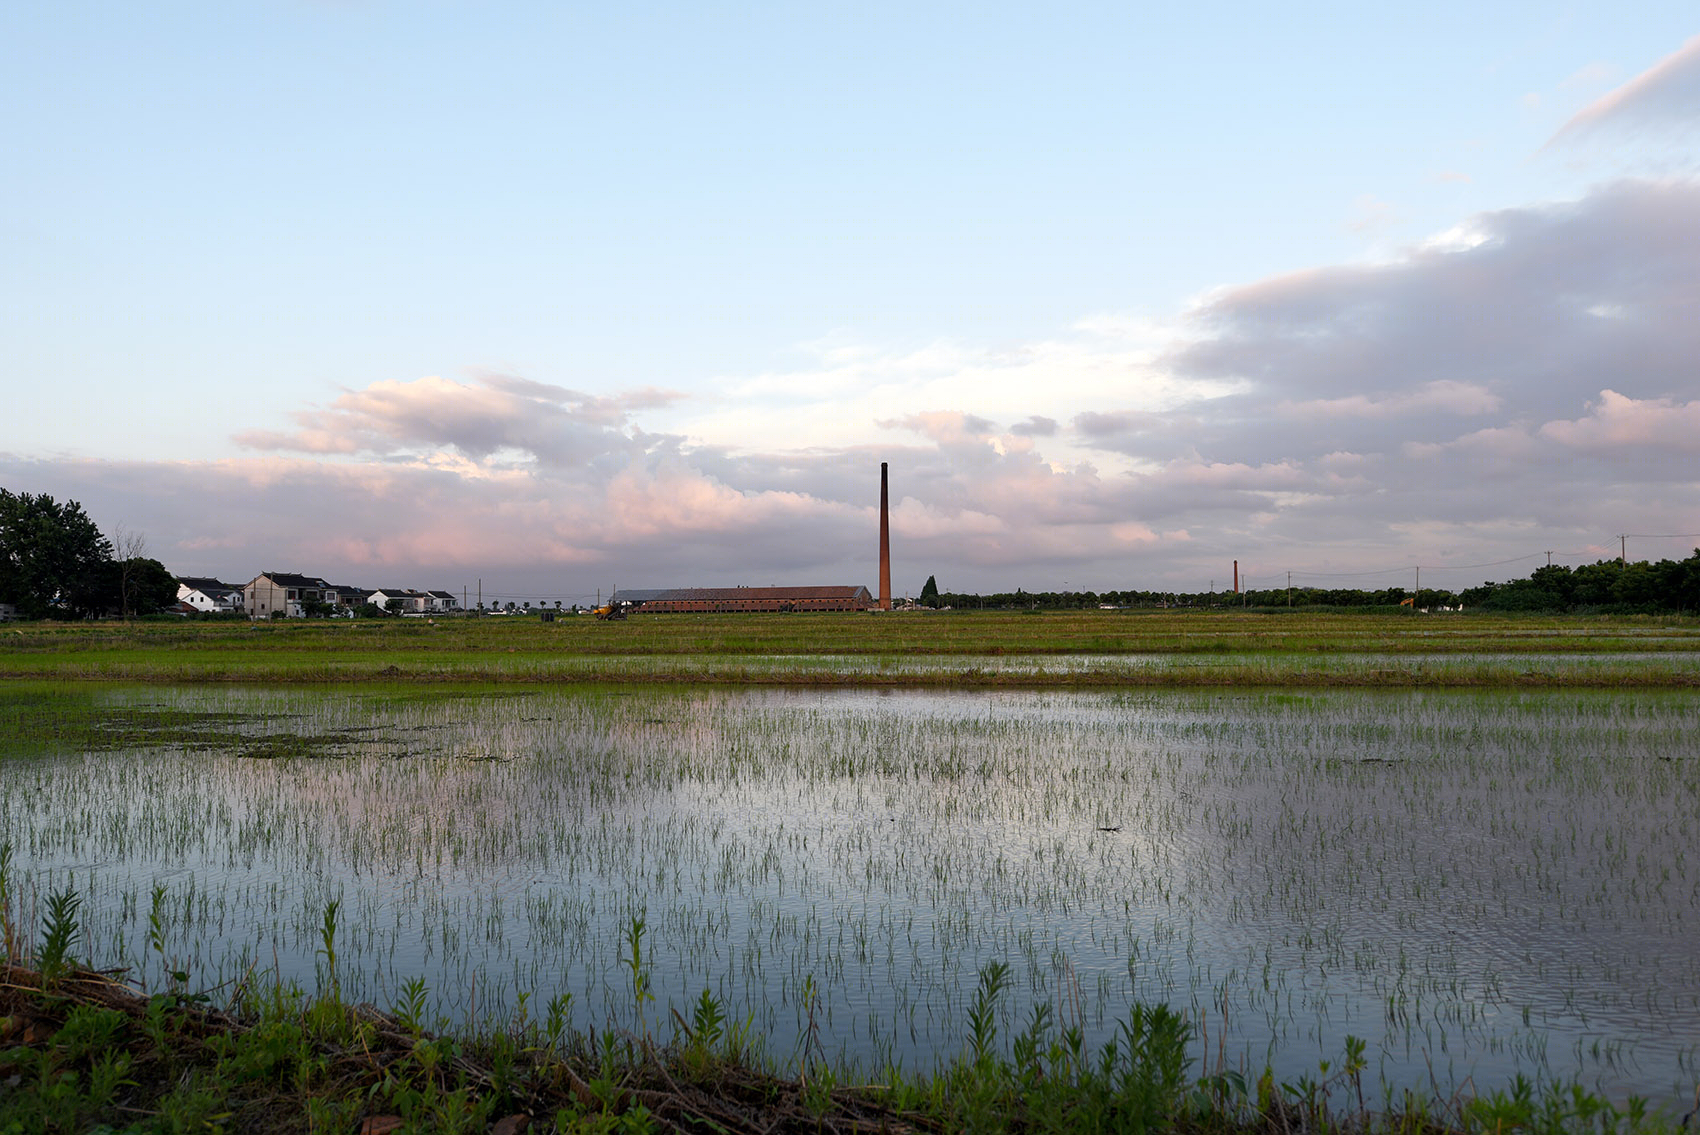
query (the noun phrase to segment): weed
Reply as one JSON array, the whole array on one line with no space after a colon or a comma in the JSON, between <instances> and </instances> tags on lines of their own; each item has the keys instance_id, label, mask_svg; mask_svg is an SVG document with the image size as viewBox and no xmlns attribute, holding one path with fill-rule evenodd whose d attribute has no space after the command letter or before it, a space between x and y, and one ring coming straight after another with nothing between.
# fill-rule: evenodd
<instances>
[{"instance_id":1,"label":"weed","mask_svg":"<svg viewBox=\"0 0 1700 1135\"><path fill-rule=\"evenodd\" d=\"M324 958L324 974L327 975L333 1001L341 1001L341 986L337 967L336 936L338 920L341 904L340 899L333 899L326 904L323 914L320 937L321 945L315 955Z\"/></svg>"},{"instance_id":2,"label":"weed","mask_svg":"<svg viewBox=\"0 0 1700 1135\"><path fill-rule=\"evenodd\" d=\"M980 972L978 988L968 1014L970 1054L973 1065L984 1065L993 1058L993 1045L997 1032L995 1017L997 1000L1009 986L1009 970L1007 964L1000 961L989 962Z\"/></svg>"},{"instance_id":3,"label":"weed","mask_svg":"<svg viewBox=\"0 0 1700 1135\"><path fill-rule=\"evenodd\" d=\"M73 889L64 889L49 896L42 937L35 956L35 963L42 976L44 985L49 988L76 968L76 960L72 952L80 933L77 917L81 899Z\"/></svg>"},{"instance_id":4,"label":"weed","mask_svg":"<svg viewBox=\"0 0 1700 1135\"><path fill-rule=\"evenodd\" d=\"M11 871L13 848L10 840L0 840L0 963L9 963L24 956L24 951L12 910Z\"/></svg>"},{"instance_id":5,"label":"weed","mask_svg":"<svg viewBox=\"0 0 1700 1135\"><path fill-rule=\"evenodd\" d=\"M401 989L402 996L393 1009L396 1018L406 1031L418 1038L425 1026L425 1015L428 1002L428 983L421 977L414 976L403 981Z\"/></svg>"},{"instance_id":6,"label":"weed","mask_svg":"<svg viewBox=\"0 0 1700 1135\"><path fill-rule=\"evenodd\" d=\"M637 1034L646 1047L650 1043L644 1006L655 999L651 990L651 977L643 951L643 940L646 927L646 918L643 912L631 914L627 923L625 935L626 951L620 962L628 970L633 1003L637 1024Z\"/></svg>"},{"instance_id":7,"label":"weed","mask_svg":"<svg viewBox=\"0 0 1700 1135\"><path fill-rule=\"evenodd\" d=\"M687 1022L677 1009L672 1010L677 1025L682 1058L689 1069L697 1075L703 1074L718 1051L726 1032L726 1019L722 1003L705 986L694 1005L691 1019Z\"/></svg>"}]
</instances>

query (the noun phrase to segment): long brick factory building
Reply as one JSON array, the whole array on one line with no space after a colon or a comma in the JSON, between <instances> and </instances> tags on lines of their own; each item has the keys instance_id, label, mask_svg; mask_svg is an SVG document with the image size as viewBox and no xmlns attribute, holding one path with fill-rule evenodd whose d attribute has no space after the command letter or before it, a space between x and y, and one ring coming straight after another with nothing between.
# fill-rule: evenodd
<instances>
[{"instance_id":1,"label":"long brick factory building","mask_svg":"<svg viewBox=\"0 0 1700 1135\"><path fill-rule=\"evenodd\" d=\"M614 597L615 601L634 603L644 612L790 612L813 611L864 611L875 605L873 598L865 586L838 585L834 586L701 588L638 590L618 590Z\"/></svg>"},{"instance_id":2,"label":"long brick factory building","mask_svg":"<svg viewBox=\"0 0 1700 1135\"><path fill-rule=\"evenodd\" d=\"M618 590L613 597L613 602L628 603L645 612L666 613L857 611L891 609L887 463L881 462L879 553L880 594L876 600L866 587L850 585L790 587L751 587Z\"/></svg>"}]
</instances>

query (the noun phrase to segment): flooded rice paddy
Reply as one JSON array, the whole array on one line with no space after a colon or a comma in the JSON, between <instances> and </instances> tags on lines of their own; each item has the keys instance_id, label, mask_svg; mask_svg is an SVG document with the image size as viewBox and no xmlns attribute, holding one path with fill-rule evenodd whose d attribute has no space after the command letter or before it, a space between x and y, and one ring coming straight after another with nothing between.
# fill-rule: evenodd
<instances>
[{"instance_id":1,"label":"flooded rice paddy","mask_svg":"<svg viewBox=\"0 0 1700 1135\"><path fill-rule=\"evenodd\" d=\"M13 907L37 926L48 894L71 885L83 896L84 952L159 989L180 969L200 988L272 972L311 987L328 979L324 916L336 902L335 976L344 995L390 1006L423 977L436 1015L455 1024L557 1010L579 1028L640 1028L626 961L635 918L653 993L646 1024L658 1028L707 988L766 1040L773 1060L795 1062L810 1031L828 1056L869 1071L891 1060L920 1070L961 1052L978 969L1002 960L1016 978L1006 1037L1041 1003L1101 1041L1134 1001L1168 1003L1195 1022L1199 1064L1304 1076L1365 1038L1371 1074L1388 1088L1499 1087L1514 1076L1578 1078L1609 1093L1683 1104L1700 1078L1700 696L1690 692L945 692L700 689L98 689L67 693L17 686L0 695L13 726L0 746L0 828Z\"/></svg>"}]
</instances>

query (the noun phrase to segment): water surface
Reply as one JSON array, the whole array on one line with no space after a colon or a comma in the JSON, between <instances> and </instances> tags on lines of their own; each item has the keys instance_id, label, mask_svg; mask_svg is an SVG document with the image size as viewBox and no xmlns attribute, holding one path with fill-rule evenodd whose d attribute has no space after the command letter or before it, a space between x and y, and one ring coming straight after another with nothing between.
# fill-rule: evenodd
<instances>
[{"instance_id":1,"label":"water surface","mask_svg":"<svg viewBox=\"0 0 1700 1135\"><path fill-rule=\"evenodd\" d=\"M325 905L338 900L337 977L346 994L388 1005L411 976L428 981L436 1011L454 1021L530 1012L568 994L575 1025L638 1028L624 956L637 917L656 996L645 1021L658 1029L706 987L768 1036L775 1059L795 1060L810 1017L828 1054L867 1069L891 1059L922 1069L959 1052L978 969L1002 960L1017 978L1003 1024L1006 1039L1042 1003L1101 1040L1134 1000L1167 1002L1196 1022L1199 1060L1297 1077L1341 1056L1347 1035L1368 1039L1371 1073L1386 1087L1497 1086L1513 1075L1578 1077L1618 1097L1635 1092L1675 1105L1693 1097L1700 1022L1700 749L1692 727L1700 699L1690 693L1500 692L1120 693L717 690L99 689L23 711L0 766L0 824L12 848L11 887L23 905L67 884L85 894L90 949L156 987L179 965L209 985L256 966L310 986L322 979ZM165 956L146 948L154 887L164 886Z\"/></svg>"}]
</instances>

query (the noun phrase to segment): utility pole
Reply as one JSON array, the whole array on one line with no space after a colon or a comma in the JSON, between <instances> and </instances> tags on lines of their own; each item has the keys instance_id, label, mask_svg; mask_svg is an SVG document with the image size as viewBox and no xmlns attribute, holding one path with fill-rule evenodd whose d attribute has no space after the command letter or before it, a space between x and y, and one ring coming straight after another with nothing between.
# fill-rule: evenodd
<instances>
[{"instance_id":1,"label":"utility pole","mask_svg":"<svg viewBox=\"0 0 1700 1135\"><path fill-rule=\"evenodd\" d=\"M1550 549L1546 552L1547 558L1547 567L1551 568L1552 564L1552 557L1553 553Z\"/></svg>"},{"instance_id":2,"label":"utility pole","mask_svg":"<svg viewBox=\"0 0 1700 1135\"><path fill-rule=\"evenodd\" d=\"M1420 566L1415 567L1416 577L1416 585L1415 598L1413 604L1413 608L1420 608L1421 601L1420 596Z\"/></svg>"},{"instance_id":3,"label":"utility pole","mask_svg":"<svg viewBox=\"0 0 1700 1135\"><path fill-rule=\"evenodd\" d=\"M1626 535L1620 535L1620 572L1626 568Z\"/></svg>"},{"instance_id":4,"label":"utility pole","mask_svg":"<svg viewBox=\"0 0 1700 1135\"><path fill-rule=\"evenodd\" d=\"M1287 571L1287 595L1289 609L1292 605L1292 598L1291 571Z\"/></svg>"}]
</instances>

